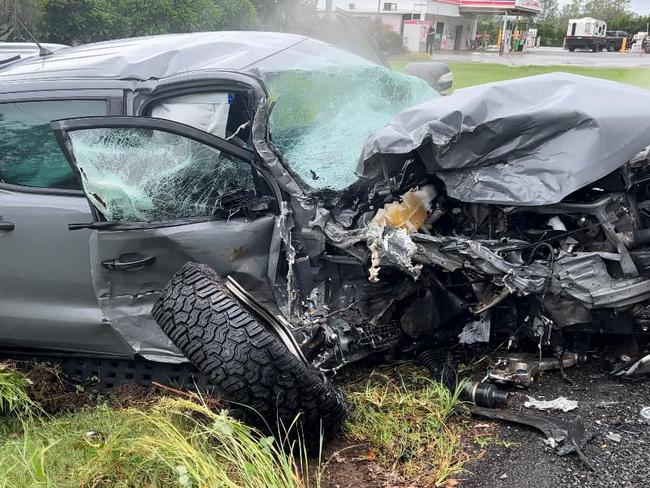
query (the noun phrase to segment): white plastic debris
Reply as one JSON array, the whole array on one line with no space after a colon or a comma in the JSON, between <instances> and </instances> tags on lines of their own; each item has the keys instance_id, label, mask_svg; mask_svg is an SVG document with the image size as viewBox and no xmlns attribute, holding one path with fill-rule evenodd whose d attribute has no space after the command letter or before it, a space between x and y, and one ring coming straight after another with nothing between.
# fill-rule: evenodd
<instances>
[{"instance_id":1,"label":"white plastic debris","mask_svg":"<svg viewBox=\"0 0 650 488\"><path fill-rule=\"evenodd\" d=\"M555 230L558 231L566 231L567 229L563 222L562 221L559 216L554 216L548 220L547 224Z\"/></svg>"},{"instance_id":2,"label":"white plastic debris","mask_svg":"<svg viewBox=\"0 0 650 488\"><path fill-rule=\"evenodd\" d=\"M617 433L610 432L609 431L605 437L610 440L614 442L619 443L621 440L621 435Z\"/></svg>"},{"instance_id":3,"label":"white plastic debris","mask_svg":"<svg viewBox=\"0 0 650 488\"><path fill-rule=\"evenodd\" d=\"M577 408L578 404L577 401L570 400L562 396L552 400L536 400L535 398L528 396L528 400L523 405L528 408L535 408L539 410L560 410L564 412L568 412Z\"/></svg>"},{"instance_id":4,"label":"white plastic debris","mask_svg":"<svg viewBox=\"0 0 650 488\"><path fill-rule=\"evenodd\" d=\"M550 437L548 438L543 440L544 444L554 449L556 448L558 444L556 440L554 438Z\"/></svg>"}]
</instances>

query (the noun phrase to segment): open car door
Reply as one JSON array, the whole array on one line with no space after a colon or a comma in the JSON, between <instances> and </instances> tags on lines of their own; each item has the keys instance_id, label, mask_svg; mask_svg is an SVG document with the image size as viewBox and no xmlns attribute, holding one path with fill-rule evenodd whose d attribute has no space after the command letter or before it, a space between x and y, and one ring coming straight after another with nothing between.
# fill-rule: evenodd
<instances>
[{"instance_id":1,"label":"open car door","mask_svg":"<svg viewBox=\"0 0 650 488\"><path fill-rule=\"evenodd\" d=\"M52 122L51 126L62 149L81 182L85 194L92 208L93 222L71 224L69 229L88 228L93 229L89 242L93 285L107 325L113 326L138 354L148 359L171 362L184 361L183 357L151 317L151 309L159 293L177 270L188 261L206 263L224 277L230 275L262 299L271 295L267 277L271 243L279 239L274 232L278 203L278 191L272 179L256 166L253 152L190 126L163 119L119 116L78 118Z\"/></svg>"}]
</instances>

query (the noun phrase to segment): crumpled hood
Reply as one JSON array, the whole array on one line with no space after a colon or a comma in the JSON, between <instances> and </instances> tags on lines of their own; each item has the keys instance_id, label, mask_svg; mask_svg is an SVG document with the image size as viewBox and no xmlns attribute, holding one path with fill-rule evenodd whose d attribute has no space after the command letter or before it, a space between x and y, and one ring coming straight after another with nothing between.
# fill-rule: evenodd
<instances>
[{"instance_id":1,"label":"crumpled hood","mask_svg":"<svg viewBox=\"0 0 650 488\"><path fill-rule=\"evenodd\" d=\"M466 202L526 205L543 205L557 203L571 193L605 176L624 164L650 143L650 92L611 81L560 73L555 73L457 90L452 96L438 98L401 112L387 125L367 137L357 170L360 175L375 176L383 164L403 166L403 160L389 155L402 155L417 151L429 172L441 178L446 185L449 196Z\"/></svg>"}]
</instances>

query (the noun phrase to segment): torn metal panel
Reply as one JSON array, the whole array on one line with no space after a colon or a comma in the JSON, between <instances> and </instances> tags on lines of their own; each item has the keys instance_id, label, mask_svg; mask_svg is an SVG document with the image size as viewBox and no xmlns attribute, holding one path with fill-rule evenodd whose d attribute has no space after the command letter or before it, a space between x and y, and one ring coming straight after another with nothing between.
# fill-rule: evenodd
<instances>
[{"instance_id":1,"label":"torn metal panel","mask_svg":"<svg viewBox=\"0 0 650 488\"><path fill-rule=\"evenodd\" d=\"M370 135L366 141L358 168L359 173L368 176L378 175L384 163L390 166L394 160L385 156L404 155L417 151L428 171L443 179L449 196L467 202L532 206L557 203L571 193L619 168L647 146L650 123L645 107L650 104L650 92L605 80L566 74L555 73L457 90L452 95L427 102L402 112L383 128Z\"/></svg>"},{"instance_id":2,"label":"torn metal panel","mask_svg":"<svg viewBox=\"0 0 650 488\"><path fill-rule=\"evenodd\" d=\"M416 246L410 238L405 230L401 229L379 227L375 224L368 227L367 241L371 254L371 266L369 272L369 281L374 282L380 281L378 275L382 265L392 266L401 270L416 278L419 276L422 266L418 264L413 264L413 258L417 250Z\"/></svg>"},{"instance_id":3,"label":"torn metal panel","mask_svg":"<svg viewBox=\"0 0 650 488\"><path fill-rule=\"evenodd\" d=\"M581 302L586 308L615 308L627 306L647 300L650 296L650 280L641 277L625 279L612 277L608 271L605 262L601 256L591 253L579 253L572 255L566 255L558 259L554 267L557 279L557 286L562 289L562 292Z\"/></svg>"},{"instance_id":4,"label":"torn metal panel","mask_svg":"<svg viewBox=\"0 0 650 488\"><path fill-rule=\"evenodd\" d=\"M621 371L616 372L616 376L633 376L637 375L650 373L650 354L649 354L642 357L635 361L628 367L623 368Z\"/></svg>"},{"instance_id":5,"label":"torn metal panel","mask_svg":"<svg viewBox=\"0 0 650 488\"><path fill-rule=\"evenodd\" d=\"M586 434L584 424L580 421L569 422L554 418L542 417L537 415L525 414L510 411L506 409L501 410L479 407L470 407L470 412L475 415L492 419L503 420L532 427L543 433L547 439L552 439L551 446L558 447L558 455L565 455L572 452L577 452L584 462L593 469L582 451L591 437Z\"/></svg>"},{"instance_id":6,"label":"torn metal panel","mask_svg":"<svg viewBox=\"0 0 650 488\"><path fill-rule=\"evenodd\" d=\"M281 190L299 200L304 198L303 192L291 173L285 168L275 148L270 141L269 130L269 119L272 108L267 99L260 101L255 114L252 127L253 142L255 149L265 168L273 177Z\"/></svg>"}]
</instances>

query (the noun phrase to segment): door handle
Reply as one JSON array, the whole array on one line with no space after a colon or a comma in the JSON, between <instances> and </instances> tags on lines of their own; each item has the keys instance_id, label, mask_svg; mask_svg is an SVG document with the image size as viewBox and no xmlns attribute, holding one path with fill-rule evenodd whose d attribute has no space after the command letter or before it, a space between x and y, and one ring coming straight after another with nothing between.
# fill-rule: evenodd
<instances>
[{"instance_id":1,"label":"door handle","mask_svg":"<svg viewBox=\"0 0 650 488\"><path fill-rule=\"evenodd\" d=\"M4 221L0 221L0 231L13 231L15 227L15 225L11 222Z\"/></svg>"},{"instance_id":2,"label":"door handle","mask_svg":"<svg viewBox=\"0 0 650 488\"><path fill-rule=\"evenodd\" d=\"M155 256L144 256L138 253L128 253L120 255L117 259L113 259L102 261L102 266L107 269L112 270L128 270L145 267L154 263L156 259Z\"/></svg>"}]
</instances>

